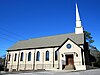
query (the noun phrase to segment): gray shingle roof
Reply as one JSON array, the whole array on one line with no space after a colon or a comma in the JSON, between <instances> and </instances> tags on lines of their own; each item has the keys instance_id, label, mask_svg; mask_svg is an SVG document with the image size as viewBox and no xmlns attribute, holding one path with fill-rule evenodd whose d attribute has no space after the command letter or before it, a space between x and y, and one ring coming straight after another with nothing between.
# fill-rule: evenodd
<instances>
[{"instance_id":1,"label":"gray shingle roof","mask_svg":"<svg viewBox=\"0 0 100 75\"><path fill-rule=\"evenodd\" d=\"M64 43L66 39L69 38L78 44L83 44L84 42L84 34L79 34L71 33L69 34L64 34L52 36L37 38L30 39L28 40L20 41L18 42L8 49L9 50L15 50L19 49L32 48L46 47L57 46L61 46L62 43L63 45L63 41Z\"/></svg>"}]
</instances>

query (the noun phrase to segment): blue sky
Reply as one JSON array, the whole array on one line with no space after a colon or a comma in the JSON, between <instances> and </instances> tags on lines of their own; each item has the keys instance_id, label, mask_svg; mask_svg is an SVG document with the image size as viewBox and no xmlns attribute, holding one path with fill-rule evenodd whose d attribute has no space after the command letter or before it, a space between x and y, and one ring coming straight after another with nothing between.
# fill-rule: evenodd
<instances>
[{"instance_id":1,"label":"blue sky","mask_svg":"<svg viewBox=\"0 0 100 75\"><path fill-rule=\"evenodd\" d=\"M64 34L74 32L75 28L75 2L79 3L78 4L80 14L82 22L82 24L85 30L86 30L92 34L93 38L96 41L92 44L95 45L99 50L100 48L99 44L100 38L99 40L100 34L100 0L0 0L0 56L4 55L5 54L7 49L13 45L15 43L20 40L26 40L26 39L39 37L55 35L60 34Z\"/></svg>"}]
</instances>

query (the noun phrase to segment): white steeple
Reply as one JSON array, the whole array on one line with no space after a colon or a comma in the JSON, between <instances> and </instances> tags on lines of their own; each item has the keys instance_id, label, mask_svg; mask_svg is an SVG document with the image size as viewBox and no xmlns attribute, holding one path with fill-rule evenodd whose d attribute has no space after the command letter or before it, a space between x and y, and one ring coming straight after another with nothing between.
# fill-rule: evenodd
<instances>
[{"instance_id":1,"label":"white steeple","mask_svg":"<svg viewBox=\"0 0 100 75\"><path fill-rule=\"evenodd\" d=\"M77 2L76 5L76 23L75 34L79 34L83 33L83 29L80 18L78 9Z\"/></svg>"}]
</instances>

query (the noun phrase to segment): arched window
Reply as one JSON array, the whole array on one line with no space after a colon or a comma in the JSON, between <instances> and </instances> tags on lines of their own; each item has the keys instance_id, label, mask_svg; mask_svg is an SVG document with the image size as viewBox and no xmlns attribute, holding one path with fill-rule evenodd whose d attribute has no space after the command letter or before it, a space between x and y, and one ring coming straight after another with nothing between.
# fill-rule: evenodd
<instances>
[{"instance_id":1,"label":"arched window","mask_svg":"<svg viewBox=\"0 0 100 75\"><path fill-rule=\"evenodd\" d=\"M55 51L55 61L59 60L58 59L58 53L59 52Z\"/></svg>"},{"instance_id":2,"label":"arched window","mask_svg":"<svg viewBox=\"0 0 100 75\"><path fill-rule=\"evenodd\" d=\"M46 61L49 61L49 51L46 51Z\"/></svg>"},{"instance_id":3,"label":"arched window","mask_svg":"<svg viewBox=\"0 0 100 75\"><path fill-rule=\"evenodd\" d=\"M28 61L31 61L31 52L29 52L28 55Z\"/></svg>"},{"instance_id":4,"label":"arched window","mask_svg":"<svg viewBox=\"0 0 100 75\"><path fill-rule=\"evenodd\" d=\"M36 61L40 61L40 52L39 51L37 52Z\"/></svg>"},{"instance_id":5,"label":"arched window","mask_svg":"<svg viewBox=\"0 0 100 75\"><path fill-rule=\"evenodd\" d=\"M14 61L16 61L17 55L17 53L15 53Z\"/></svg>"},{"instance_id":6,"label":"arched window","mask_svg":"<svg viewBox=\"0 0 100 75\"><path fill-rule=\"evenodd\" d=\"M22 51L20 61L23 61L24 54L23 53Z\"/></svg>"}]
</instances>

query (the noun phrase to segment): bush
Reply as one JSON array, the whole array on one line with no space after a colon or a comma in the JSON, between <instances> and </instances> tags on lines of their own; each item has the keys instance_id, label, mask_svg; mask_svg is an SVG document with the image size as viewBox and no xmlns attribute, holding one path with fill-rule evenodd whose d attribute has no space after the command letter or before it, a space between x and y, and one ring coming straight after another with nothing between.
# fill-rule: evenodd
<instances>
[{"instance_id":1,"label":"bush","mask_svg":"<svg viewBox=\"0 0 100 75\"><path fill-rule=\"evenodd\" d=\"M4 66L2 65L0 65L0 71L4 71Z\"/></svg>"},{"instance_id":2,"label":"bush","mask_svg":"<svg viewBox=\"0 0 100 75\"><path fill-rule=\"evenodd\" d=\"M94 67L99 67L100 69L100 58L98 61L94 63Z\"/></svg>"}]
</instances>

